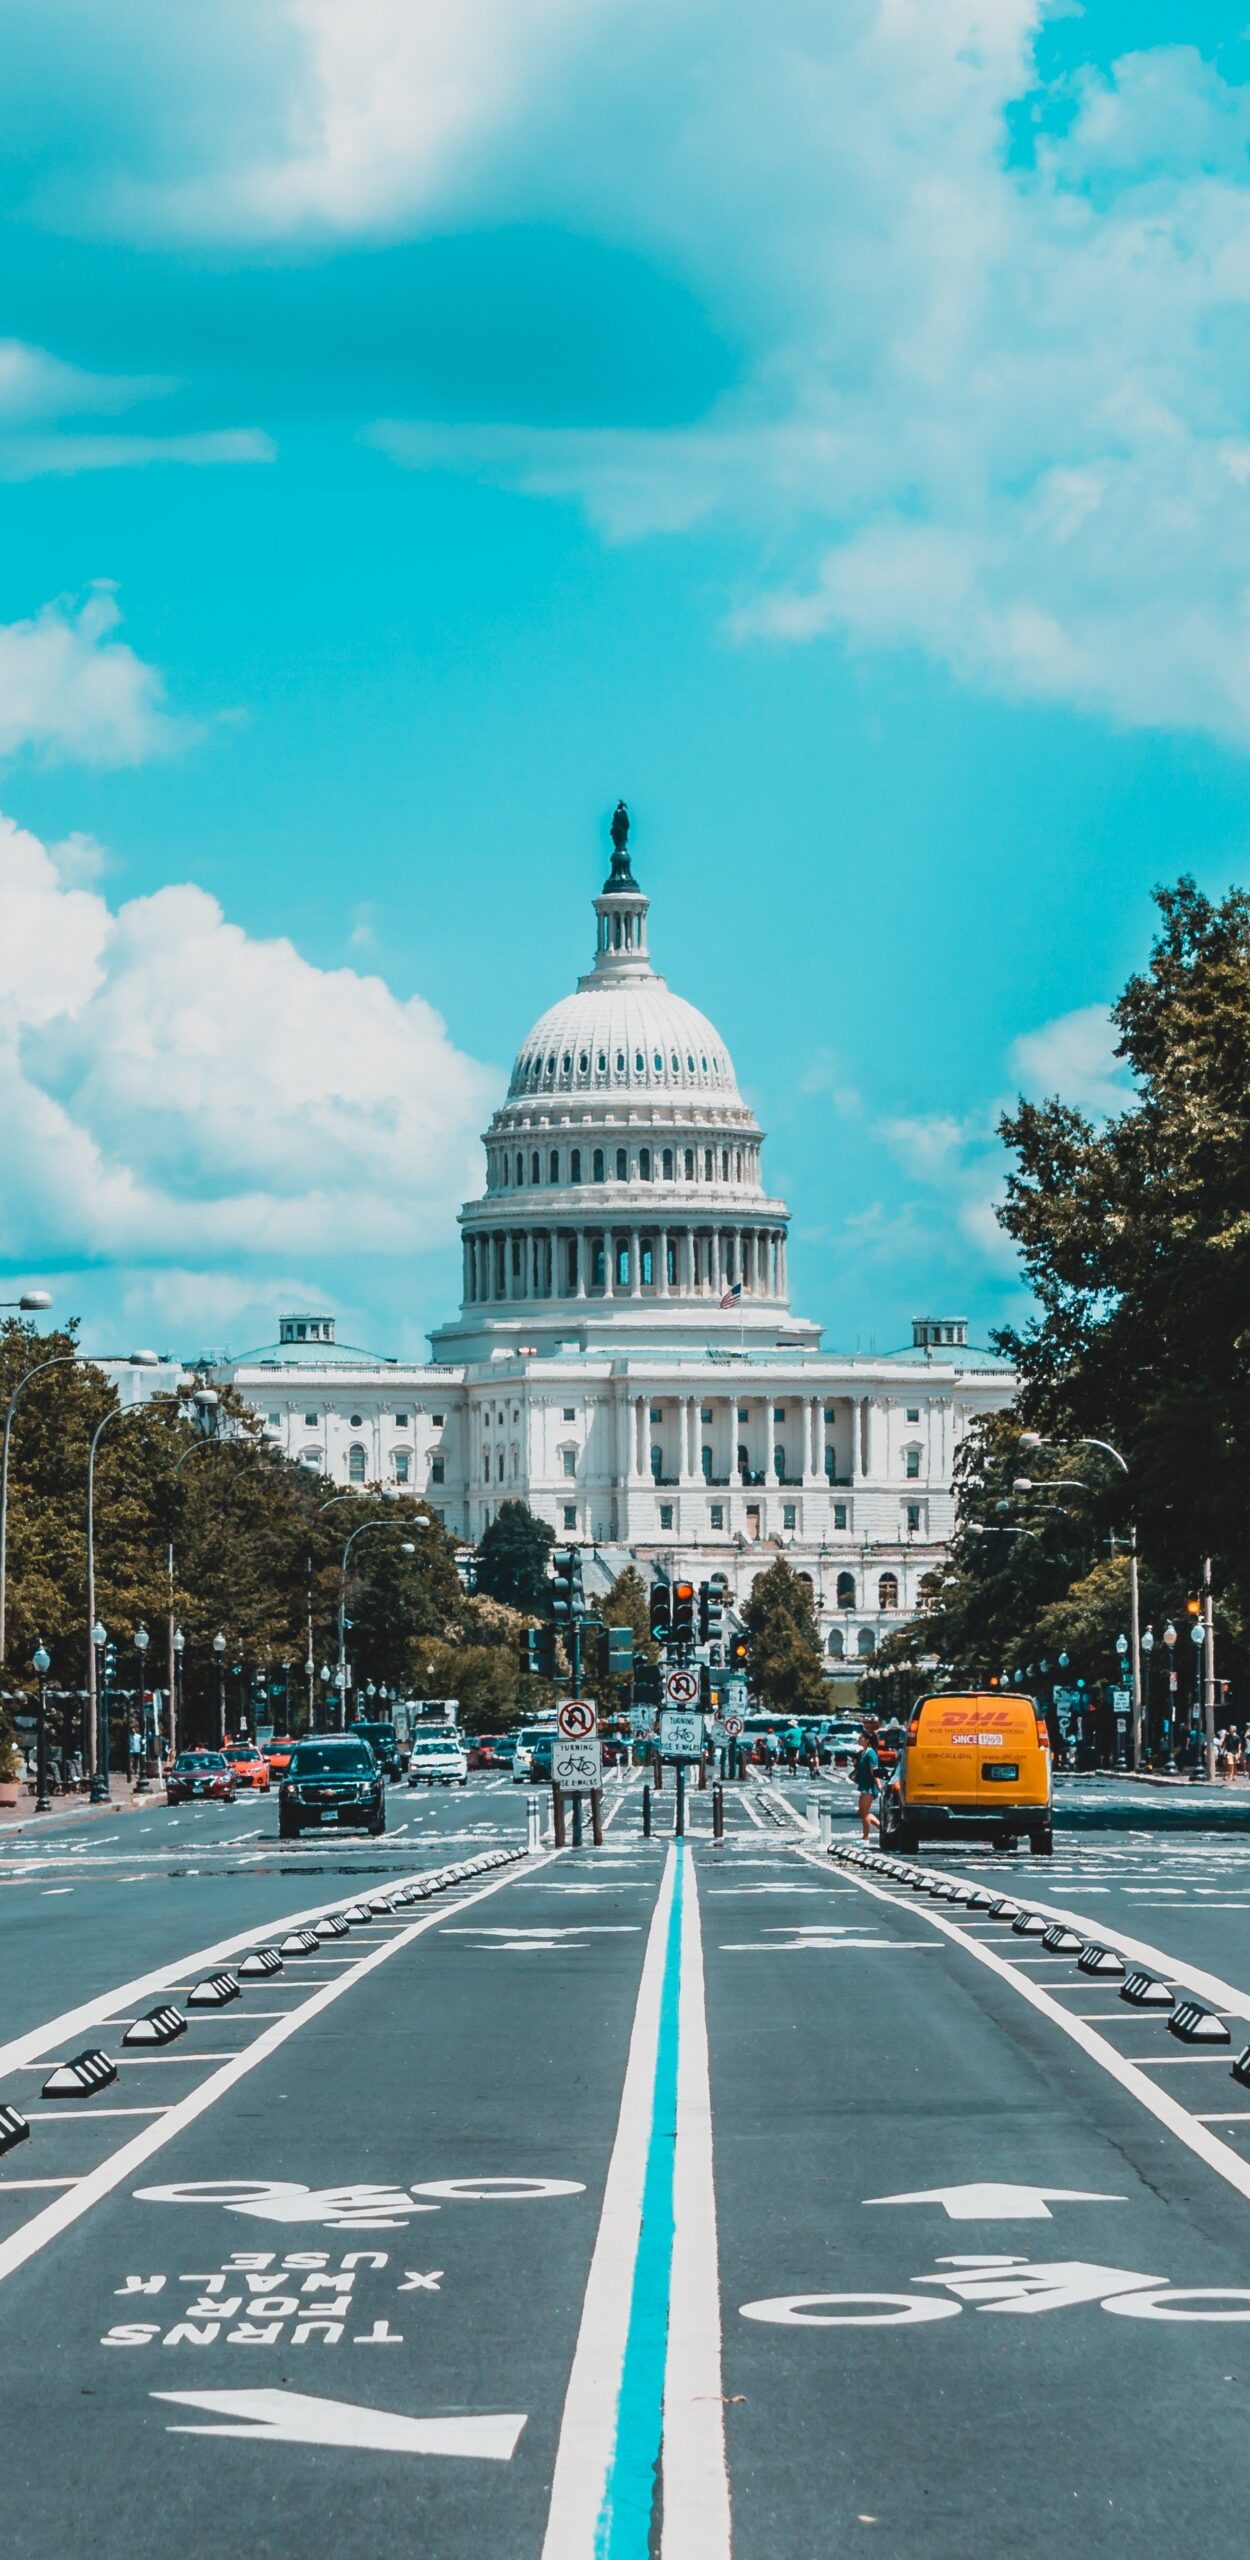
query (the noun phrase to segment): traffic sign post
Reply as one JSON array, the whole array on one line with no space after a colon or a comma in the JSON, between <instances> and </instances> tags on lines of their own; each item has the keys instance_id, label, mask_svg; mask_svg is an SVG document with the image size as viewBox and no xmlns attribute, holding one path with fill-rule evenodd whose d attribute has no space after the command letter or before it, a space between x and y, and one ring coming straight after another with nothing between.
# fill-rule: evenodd
<instances>
[{"instance_id":1,"label":"traffic sign post","mask_svg":"<svg viewBox=\"0 0 1250 2560\"><path fill-rule=\"evenodd\" d=\"M595 1735L597 1726L597 1713L592 1701L576 1698L563 1700L557 1709L556 1722L558 1735L567 1742L583 1742Z\"/></svg>"},{"instance_id":2,"label":"traffic sign post","mask_svg":"<svg viewBox=\"0 0 1250 2560\"><path fill-rule=\"evenodd\" d=\"M670 1670L665 1677L664 1688L666 1706L675 1709L687 1709L697 1706L700 1694L700 1679L697 1667Z\"/></svg>"},{"instance_id":3,"label":"traffic sign post","mask_svg":"<svg viewBox=\"0 0 1250 2560\"><path fill-rule=\"evenodd\" d=\"M705 1740L705 1727L701 1715L685 1708L673 1706L664 1708L660 1720L660 1751L662 1758L677 1762L698 1761L702 1756Z\"/></svg>"}]
</instances>

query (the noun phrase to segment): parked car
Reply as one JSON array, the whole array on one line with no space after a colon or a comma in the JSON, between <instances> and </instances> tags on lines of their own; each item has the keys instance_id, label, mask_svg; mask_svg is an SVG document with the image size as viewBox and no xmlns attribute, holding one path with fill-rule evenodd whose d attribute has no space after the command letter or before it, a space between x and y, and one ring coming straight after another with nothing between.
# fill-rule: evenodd
<instances>
[{"instance_id":1,"label":"parked car","mask_svg":"<svg viewBox=\"0 0 1250 2560\"><path fill-rule=\"evenodd\" d=\"M384 1776L367 1744L348 1734L307 1737L294 1748L279 1796L279 1836L285 1840L298 1837L304 1828L324 1826L363 1828L378 1837L386 1828Z\"/></svg>"},{"instance_id":2,"label":"parked car","mask_svg":"<svg viewBox=\"0 0 1250 2560\"><path fill-rule=\"evenodd\" d=\"M464 1740L459 1734L445 1730L437 1733L419 1734L414 1740L408 1762L407 1783L411 1789L423 1781L431 1787L436 1783L467 1785L468 1759Z\"/></svg>"},{"instance_id":3,"label":"parked car","mask_svg":"<svg viewBox=\"0 0 1250 2560\"><path fill-rule=\"evenodd\" d=\"M398 1779L405 1773L405 1755L393 1723L387 1720L371 1721L354 1721L347 1729L349 1734L367 1742L384 1773L388 1776Z\"/></svg>"},{"instance_id":4,"label":"parked car","mask_svg":"<svg viewBox=\"0 0 1250 2560\"><path fill-rule=\"evenodd\" d=\"M270 1791L271 1779L269 1763L255 1743L249 1742L226 1744L224 1755L234 1770L236 1787L266 1793Z\"/></svg>"},{"instance_id":5,"label":"parked car","mask_svg":"<svg viewBox=\"0 0 1250 2560\"><path fill-rule=\"evenodd\" d=\"M236 1776L231 1762L223 1752L193 1748L179 1753L167 1775L167 1800L171 1805L201 1798L233 1803L236 1797Z\"/></svg>"}]
</instances>

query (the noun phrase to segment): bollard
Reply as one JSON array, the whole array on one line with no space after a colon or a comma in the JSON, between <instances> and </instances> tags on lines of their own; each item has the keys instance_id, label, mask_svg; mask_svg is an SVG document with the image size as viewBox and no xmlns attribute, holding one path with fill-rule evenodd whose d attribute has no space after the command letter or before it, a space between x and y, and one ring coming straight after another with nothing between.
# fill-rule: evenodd
<instances>
[{"instance_id":1,"label":"bollard","mask_svg":"<svg viewBox=\"0 0 1250 2560\"><path fill-rule=\"evenodd\" d=\"M603 1846L602 1793L598 1790L593 1790L590 1796L593 1846L599 1847Z\"/></svg>"},{"instance_id":2,"label":"bollard","mask_svg":"<svg viewBox=\"0 0 1250 2560\"><path fill-rule=\"evenodd\" d=\"M685 1763L679 1760L676 1764L675 1777L675 1791L676 1795L674 1825L674 1837L681 1838L685 1836Z\"/></svg>"},{"instance_id":3,"label":"bollard","mask_svg":"<svg viewBox=\"0 0 1250 2560\"><path fill-rule=\"evenodd\" d=\"M809 1789L805 1802L805 1817L809 1830L815 1833L818 1827L819 1815L821 1800L814 1790Z\"/></svg>"},{"instance_id":4,"label":"bollard","mask_svg":"<svg viewBox=\"0 0 1250 2560\"><path fill-rule=\"evenodd\" d=\"M724 1802L722 1786L718 1783L713 1789L712 1826L712 1834L714 1841L722 1841L724 1834Z\"/></svg>"},{"instance_id":5,"label":"bollard","mask_svg":"<svg viewBox=\"0 0 1250 2560\"><path fill-rule=\"evenodd\" d=\"M642 1830L644 1838L650 1838L652 1834L652 1789L649 1781L644 1781L642 1789Z\"/></svg>"},{"instance_id":6,"label":"bollard","mask_svg":"<svg viewBox=\"0 0 1250 2560\"><path fill-rule=\"evenodd\" d=\"M562 1849L566 1846L564 1807L562 1795L553 1783L551 1792L552 1800L552 1838L555 1846Z\"/></svg>"},{"instance_id":7,"label":"bollard","mask_svg":"<svg viewBox=\"0 0 1250 2560\"><path fill-rule=\"evenodd\" d=\"M526 1845L527 1853L535 1854L541 1846L541 1818L542 1810L540 1800L536 1793L531 1793L528 1798L526 1807L527 1817L527 1838Z\"/></svg>"},{"instance_id":8,"label":"bollard","mask_svg":"<svg viewBox=\"0 0 1250 2560\"><path fill-rule=\"evenodd\" d=\"M832 1808L830 1800L826 1797L821 1797L818 1808L819 1843L822 1849L829 1850L832 1844Z\"/></svg>"},{"instance_id":9,"label":"bollard","mask_svg":"<svg viewBox=\"0 0 1250 2560\"><path fill-rule=\"evenodd\" d=\"M577 1850L583 1846L583 1821L582 1798L580 1793L573 1796L573 1806L572 1845Z\"/></svg>"},{"instance_id":10,"label":"bollard","mask_svg":"<svg viewBox=\"0 0 1250 2560\"><path fill-rule=\"evenodd\" d=\"M698 1785L699 1791L705 1791L707 1783L707 1769L706 1756L701 1756L698 1765Z\"/></svg>"}]
</instances>

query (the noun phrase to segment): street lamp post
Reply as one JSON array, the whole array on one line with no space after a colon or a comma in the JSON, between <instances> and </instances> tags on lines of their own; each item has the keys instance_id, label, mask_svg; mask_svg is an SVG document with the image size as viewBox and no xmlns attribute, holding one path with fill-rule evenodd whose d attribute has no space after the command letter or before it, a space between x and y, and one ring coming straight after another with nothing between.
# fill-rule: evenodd
<instances>
[{"instance_id":1,"label":"street lamp post","mask_svg":"<svg viewBox=\"0 0 1250 2560\"><path fill-rule=\"evenodd\" d=\"M147 1766L148 1753L147 1746L146 1656L151 1636L142 1621L134 1633L133 1641L137 1659L137 1676L136 1683L138 1714L139 1768L134 1793L151 1792L151 1783Z\"/></svg>"},{"instance_id":2,"label":"street lamp post","mask_svg":"<svg viewBox=\"0 0 1250 2560\"><path fill-rule=\"evenodd\" d=\"M173 1666L170 1700L169 1758L171 1765L177 1753L178 1740L182 1727L182 1698L183 1658L185 1650L185 1634L179 1625L174 1631L171 1643Z\"/></svg>"},{"instance_id":3,"label":"street lamp post","mask_svg":"<svg viewBox=\"0 0 1250 2560\"><path fill-rule=\"evenodd\" d=\"M1129 1524L1132 1721L1133 1740L1132 1763L1135 1769L1139 1766L1141 1745L1142 1682L1137 1532L1136 1521ZM1130 1471L1127 1461L1115 1446L1095 1436L1082 1436L1075 1446L1099 1450L1110 1457L1128 1479ZM1026 1432L1019 1435L1022 1448L1040 1448L1046 1445L1042 1433Z\"/></svg>"},{"instance_id":4,"label":"street lamp post","mask_svg":"<svg viewBox=\"0 0 1250 2560\"><path fill-rule=\"evenodd\" d=\"M1153 1758L1153 1743L1151 1721L1150 1688L1150 1676L1155 1639L1153 1628L1149 1626L1141 1634L1140 1647L1143 1660L1143 1733L1144 1753L1147 1758Z\"/></svg>"},{"instance_id":5,"label":"street lamp post","mask_svg":"<svg viewBox=\"0 0 1250 2560\"><path fill-rule=\"evenodd\" d=\"M225 1659L227 1644L225 1634L219 1631L211 1641L216 1662L218 1689L218 1748L224 1747L226 1736Z\"/></svg>"},{"instance_id":6,"label":"street lamp post","mask_svg":"<svg viewBox=\"0 0 1250 2560\"><path fill-rule=\"evenodd\" d=\"M1175 1740L1177 1689L1177 1674L1175 1668L1175 1648L1177 1641L1177 1630L1170 1620L1163 1631L1163 1642L1167 1649L1168 1667L1168 1713L1167 1724L1168 1754L1165 1766L1167 1774L1176 1774Z\"/></svg>"},{"instance_id":7,"label":"street lamp post","mask_svg":"<svg viewBox=\"0 0 1250 2560\"><path fill-rule=\"evenodd\" d=\"M417 1516L409 1522L372 1519L361 1524L349 1534L342 1551L338 1616L338 1681L339 1693L338 1722L341 1728L346 1726L346 1603L348 1568L352 1548L360 1538L371 1530L383 1530L393 1533L401 1527L425 1528L429 1526L428 1518ZM402 1544L400 1553L410 1556L416 1555L416 1545L411 1539Z\"/></svg>"},{"instance_id":8,"label":"street lamp post","mask_svg":"<svg viewBox=\"0 0 1250 2560\"><path fill-rule=\"evenodd\" d=\"M1117 1709L1116 1718L1116 1754L1115 1765L1118 1770L1125 1768L1126 1761L1123 1743L1122 1717ZM1116 1686L1121 1687L1123 1670L1129 1649L1128 1639L1121 1633L1116 1640L1119 1679ZM1135 1729L1134 1736L1134 1765L1136 1767L1140 1752L1140 1731Z\"/></svg>"},{"instance_id":9,"label":"street lamp post","mask_svg":"<svg viewBox=\"0 0 1250 2560\"><path fill-rule=\"evenodd\" d=\"M38 1680L38 1694L36 1744L36 1813L47 1812L53 1810L48 1781L46 1714L46 1683L51 1659L40 1640L32 1657L32 1664Z\"/></svg>"},{"instance_id":10,"label":"street lamp post","mask_svg":"<svg viewBox=\"0 0 1250 2560\"><path fill-rule=\"evenodd\" d=\"M1191 1640L1195 1648L1195 1691L1193 1729L1198 1732L1200 1717L1204 1744L1203 1757L1205 1773L1209 1780L1214 1781L1214 1729L1213 1696L1207 1700L1205 1693L1207 1688L1201 1656L1205 1654L1207 1643L1207 1628L1203 1618L1194 1621L1190 1628Z\"/></svg>"}]
</instances>

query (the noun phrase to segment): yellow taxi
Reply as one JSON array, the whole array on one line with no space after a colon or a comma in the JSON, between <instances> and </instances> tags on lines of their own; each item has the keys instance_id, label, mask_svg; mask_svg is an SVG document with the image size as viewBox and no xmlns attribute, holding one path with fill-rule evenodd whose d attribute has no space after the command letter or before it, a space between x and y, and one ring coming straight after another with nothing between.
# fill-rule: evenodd
<instances>
[{"instance_id":1,"label":"yellow taxi","mask_svg":"<svg viewBox=\"0 0 1250 2560\"><path fill-rule=\"evenodd\" d=\"M1034 1854L1049 1855L1053 1849L1053 1790L1049 1736L1041 1707L1029 1695L992 1690L927 1694L914 1705L898 1762L883 1783L880 1812L881 1845L909 1851L922 1839L977 1835L1005 1845L1015 1838L1027 1838Z\"/></svg>"}]
</instances>

